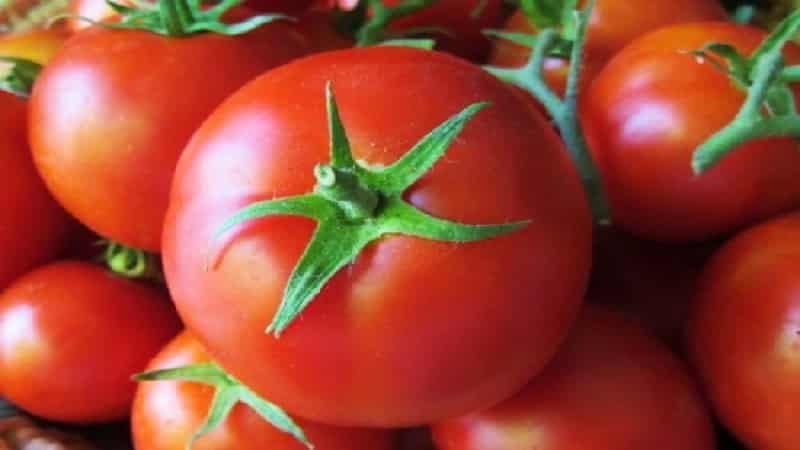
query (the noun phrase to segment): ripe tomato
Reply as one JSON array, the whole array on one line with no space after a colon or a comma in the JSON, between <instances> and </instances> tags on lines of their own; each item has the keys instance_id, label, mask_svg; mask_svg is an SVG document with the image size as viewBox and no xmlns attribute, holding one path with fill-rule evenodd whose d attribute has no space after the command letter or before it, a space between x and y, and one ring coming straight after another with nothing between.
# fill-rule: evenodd
<instances>
[{"instance_id":1,"label":"ripe tomato","mask_svg":"<svg viewBox=\"0 0 800 450\"><path fill-rule=\"evenodd\" d=\"M713 251L717 247L716 243L709 243L689 245L669 245L636 238L614 227L597 227L595 231L593 267L587 301L611 307L643 325L647 330L676 350L682 350L684 330L692 305L700 272Z\"/></svg>"},{"instance_id":2,"label":"ripe tomato","mask_svg":"<svg viewBox=\"0 0 800 450\"><path fill-rule=\"evenodd\" d=\"M683 364L661 344L632 323L604 309L586 308L568 340L545 371L533 380L513 398L485 411L445 421L433 426L434 439L439 450L634 450L647 449L670 450L713 450L715 438L711 419L697 388Z\"/></svg>"},{"instance_id":3,"label":"ripe tomato","mask_svg":"<svg viewBox=\"0 0 800 450\"><path fill-rule=\"evenodd\" d=\"M197 383L172 381L140 382L135 398L132 416L132 432L135 448L150 450L184 450L192 434L199 429L207 415L213 394L213 387ZM219 427L193 444L193 450L304 450L304 446L290 435L279 431L247 406L239 404ZM396 437L392 431L333 427L296 419L296 423L301 427L316 450L390 450L394 448ZM163 349L149 365L147 371L178 367L211 361L210 357L200 343L185 331L179 335Z\"/></svg>"},{"instance_id":4,"label":"ripe tomato","mask_svg":"<svg viewBox=\"0 0 800 450\"><path fill-rule=\"evenodd\" d=\"M396 20L389 25L388 30L403 31L420 28L441 28L444 33L434 33L430 35L437 40L437 50L448 52L476 62L482 62L486 60L492 43L482 33L484 29L496 28L502 25L503 17L503 0L438 0L428 7L412 15ZM402 2L402 0L384 0L385 5L394 6Z\"/></svg>"},{"instance_id":5,"label":"ripe tomato","mask_svg":"<svg viewBox=\"0 0 800 450\"><path fill-rule=\"evenodd\" d=\"M599 70L619 51L634 39L652 30L673 24L704 21L725 20L727 16L725 10L717 0L648 0L646 7L629 0L597 0L588 27L588 35L585 52L586 56L582 76L587 87ZM490 60L490 64L502 67L520 67L526 64L531 54L531 49L504 39L498 38L493 45ZM564 94L569 68L568 60L553 57L545 60L544 75L549 85L558 92ZM520 9L510 17L503 31L517 33L536 34L536 28ZM578 3L582 8L587 2L582 0Z\"/></svg>"},{"instance_id":6,"label":"ripe tomato","mask_svg":"<svg viewBox=\"0 0 800 450\"><path fill-rule=\"evenodd\" d=\"M128 416L136 387L129 377L142 370L163 345L179 331L180 324L167 295L158 288L119 277L93 264L70 261L61 261L41 267L21 277L5 290L0 298L0 391L2 395L22 408L38 416L53 420L82 423L118 420Z\"/></svg>"},{"instance_id":7,"label":"ripe tomato","mask_svg":"<svg viewBox=\"0 0 800 450\"><path fill-rule=\"evenodd\" d=\"M196 133L179 166L164 232L164 261L167 278L182 317L216 358L240 380L295 414L325 423L365 426L413 426L489 405L512 394L547 363L571 324L584 293L589 261L591 228L587 202L577 178L549 124L502 83L478 67L439 52L384 46L318 54L283 66L254 81L227 100ZM330 160L325 101L326 82L333 84L355 157L372 165L390 165L444 120L476 101L489 101L493 105L478 114L452 144L444 159L405 193L407 201L435 216L470 223L498 223L531 217L532 224L507 236L466 244L452 244L404 236L388 236L367 246L351 264L333 277L295 323L278 339L264 332L282 298L286 282L314 231L314 221L296 217L274 217L251 222L228 244L216 270L206 269L215 230L236 210L255 201L310 192L314 185L314 165Z\"/></svg>"},{"instance_id":8,"label":"ripe tomato","mask_svg":"<svg viewBox=\"0 0 800 450\"><path fill-rule=\"evenodd\" d=\"M43 65L50 60L53 56L61 47L68 36L67 32L61 29L55 28L49 29L39 29L21 33L9 34L0 36L0 56L13 57L27 59Z\"/></svg>"},{"instance_id":9,"label":"ripe tomato","mask_svg":"<svg viewBox=\"0 0 800 450\"><path fill-rule=\"evenodd\" d=\"M704 271L688 333L688 351L722 422L750 448L777 450L800 449L800 436L793 432L794 426L800 418L800 368L796 351L800 346L800 323L798 318L800 278L796 270L800 254L800 215L795 213L759 225L741 233L719 250Z\"/></svg>"},{"instance_id":10,"label":"ripe tomato","mask_svg":"<svg viewBox=\"0 0 800 450\"><path fill-rule=\"evenodd\" d=\"M6 170L0 195L0 251L3 256L0 260L0 289L4 288L14 279L30 269L55 257L62 248L74 224L63 210L48 193L33 164L27 142L27 102L10 93L0 92L0 135L3 143L0 147L0 166Z\"/></svg>"},{"instance_id":11,"label":"ripe tomato","mask_svg":"<svg viewBox=\"0 0 800 450\"><path fill-rule=\"evenodd\" d=\"M30 138L35 162L49 188L64 207L81 221L99 234L133 247L158 252L163 219L167 205L170 182L178 157L194 131L216 105L246 81L267 70L301 55L305 50L305 40L285 23L271 23L243 36L232 37L214 34L203 34L180 38L170 38L143 31L92 29L74 36L43 71L35 85L31 100Z\"/></svg>"},{"instance_id":12,"label":"ripe tomato","mask_svg":"<svg viewBox=\"0 0 800 450\"><path fill-rule=\"evenodd\" d=\"M682 24L662 29L639 39L619 53L598 76L587 93L582 119L592 152L602 172L615 224L639 236L662 241L698 241L731 232L737 228L800 205L800 158L795 141L790 138L764 139L745 144L706 173L697 176L692 173L691 156L699 145L734 118L744 102L745 93L716 67L687 53L713 41L729 43L745 54L752 52L766 36L766 32L755 28L729 23ZM789 65L800 63L800 48L791 43L785 50ZM793 90L800 95L800 85Z\"/></svg>"}]
</instances>

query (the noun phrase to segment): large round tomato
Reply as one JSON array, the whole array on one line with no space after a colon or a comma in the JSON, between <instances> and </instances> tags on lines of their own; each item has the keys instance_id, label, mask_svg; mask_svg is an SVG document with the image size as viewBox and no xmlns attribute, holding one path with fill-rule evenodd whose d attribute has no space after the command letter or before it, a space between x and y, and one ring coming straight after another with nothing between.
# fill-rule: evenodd
<instances>
[{"instance_id":1,"label":"large round tomato","mask_svg":"<svg viewBox=\"0 0 800 450\"><path fill-rule=\"evenodd\" d=\"M27 142L27 102L12 94L0 92L0 134L2 141L0 148L0 166L5 170L3 178L3 187L0 191L0 263L0 290L10 283L13 279L34 267L56 256L64 245L73 223L68 216L50 195L35 169Z\"/></svg>"},{"instance_id":2,"label":"large round tomato","mask_svg":"<svg viewBox=\"0 0 800 450\"><path fill-rule=\"evenodd\" d=\"M618 54L597 77L585 97L582 119L592 152L601 170L610 202L614 222L633 233L653 240L672 241L701 240L727 233L747 224L800 205L800 154L793 138L782 138L758 140L741 146L712 169L701 175L693 174L691 164L692 156L696 148L735 117L744 102L745 94L728 76L713 65L688 53L711 42L724 42L732 45L745 55L751 53L766 36L766 31L731 23L702 23L681 25L665 28L640 38ZM785 49L789 65L800 63L800 49L792 43ZM794 91L800 95L800 85Z\"/></svg>"},{"instance_id":3,"label":"large round tomato","mask_svg":"<svg viewBox=\"0 0 800 450\"><path fill-rule=\"evenodd\" d=\"M574 318L584 292L589 262L591 228L586 198L556 136L548 124L506 86L476 66L441 53L396 47L374 47L319 54L291 63L261 77L229 98L199 129L179 164L164 233L164 255L167 278L182 317L220 362L246 384L300 416L326 423L345 425L403 426L420 424L487 406L512 394L547 363ZM439 124L476 101L492 102L465 127L442 160L403 195L410 203L434 216L469 223L498 223L528 218L533 221L522 230L488 240L459 245L393 234L371 244L325 286L314 301L279 339L264 332L281 300L289 276L308 243L315 225L312 220L296 217L274 217L250 222L234 235L214 271L208 269L209 252L218 227L238 209L255 201L308 193L314 188L314 166L330 160L324 86L332 82L355 158L373 167L393 163Z\"/></svg>"},{"instance_id":4,"label":"large round tomato","mask_svg":"<svg viewBox=\"0 0 800 450\"><path fill-rule=\"evenodd\" d=\"M601 309L586 308L570 337L546 370L532 381L513 398L484 411L445 421L433 426L433 434L439 450L636 450L647 449L670 450L713 450L715 438L711 418L696 385L683 364L661 344L636 326L617 315Z\"/></svg>"},{"instance_id":5,"label":"large round tomato","mask_svg":"<svg viewBox=\"0 0 800 450\"><path fill-rule=\"evenodd\" d=\"M143 31L111 30L98 27L76 34L46 67L35 84L31 100L30 139L35 162L49 188L68 211L99 234L133 247L156 251L160 250L160 237L172 175L179 156L194 131L217 104L248 80L275 66L285 63L305 52L305 40L287 25L275 22L242 36L233 37L214 34L204 34L181 38L171 38Z\"/></svg>"},{"instance_id":6,"label":"large round tomato","mask_svg":"<svg viewBox=\"0 0 800 450\"><path fill-rule=\"evenodd\" d=\"M796 271L800 260L800 215L795 213L761 224L738 235L717 252L704 271L688 333L688 350L720 418L750 449L788 450L800 448L800 437L792 429L800 418L800 366L797 359L800 346L800 298L797 294L800 287L800 274Z\"/></svg>"},{"instance_id":7,"label":"large round tomato","mask_svg":"<svg viewBox=\"0 0 800 450\"><path fill-rule=\"evenodd\" d=\"M652 30L672 24L717 20L725 20L726 12L717 0L649 0L645 6L629 0L597 0L588 25L588 35L585 52L586 56L582 76L587 86L602 67L620 50L632 40ZM498 37L492 49L490 64L503 67L520 67L526 64L531 55L531 49ZM564 92L569 69L568 60L553 57L545 60L544 73L549 85L560 93ZM503 31L517 33L535 34L537 30L522 10L518 10L509 19ZM581 0L579 4L583 7L587 1Z\"/></svg>"},{"instance_id":8,"label":"large round tomato","mask_svg":"<svg viewBox=\"0 0 800 450\"><path fill-rule=\"evenodd\" d=\"M5 290L0 298L0 391L4 397L35 415L54 420L84 423L117 420L128 416L136 387L129 377L145 368L148 360L179 331L180 323L167 295L159 288L139 283L117 276L96 265L71 261L62 261L43 266L21 277Z\"/></svg>"},{"instance_id":9,"label":"large round tomato","mask_svg":"<svg viewBox=\"0 0 800 450\"><path fill-rule=\"evenodd\" d=\"M192 434L200 428L208 413L213 394L214 387L197 383L173 381L140 382L135 399L132 416L132 431L135 447L144 450L184 450ZM195 450L304 450L304 446L290 435L275 428L244 404L238 404L222 424L212 432L196 441L192 447ZM391 450L395 445L396 435L391 431L333 427L296 419L296 423L300 426L316 450ZM179 335L163 349L149 365L147 370L165 369L207 362L211 359L200 343L185 331Z\"/></svg>"}]
</instances>

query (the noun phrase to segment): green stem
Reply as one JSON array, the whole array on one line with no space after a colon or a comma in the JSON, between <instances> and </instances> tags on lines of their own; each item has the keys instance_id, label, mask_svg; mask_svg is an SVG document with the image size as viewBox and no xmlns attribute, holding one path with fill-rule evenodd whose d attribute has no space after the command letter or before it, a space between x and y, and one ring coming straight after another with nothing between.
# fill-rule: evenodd
<instances>
[{"instance_id":1,"label":"green stem","mask_svg":"<svg viewBox=\"0 0 800 450\"><path fill-rule=\"evenodd\" d=\"M800 82L800 65L795 65L793 66L785 67L781 72L780 76L780 80L786 83L791 83Z\"/></svg>"},{"instance_id":2,"label":"green stem","mask_svg":"<svg viewBox=\"0 0 800 450\"><path fill-rule=\"evenodd\" d=\"M388 7L384 5L382 0L366 0L371 10L371 14L364 25L362 25L356 33L356 47L363 47L377 44L383 41L385 37L385 28L391 22L399 18L413 14L433 4L436 0L405 0L393 7Z\"/></svg>"},{"instance_id":3,"label":"green stem","mask_svg":"<svg viewBox=\"0 0 800 450\"><path fill-rule=\"evenodd\" d=\"M143 279L163 280L163 276L160 261L157 255L151 254L139 249L128 247L113 241L109 241L104 256L105 261L111 271L126 278Z\"/></svg>"},{"instance_id":4,"label":"green stem","mask_svg":"<svg viewBox=\"0 0 800 450\"><path fill-rule=\"evenodd\" d=\"M178 6L178 3L183 2L185 6L185 0L159 0L158 8L162 22L169 36L180 37L185 35L185 24L189 23L183 15L182 17L182 8Z\"/></svg>"},{"instance_id":5,"label":"green stem","mask_svg":"<svg viewBox=\"0 0 800 450\"><path fill-rule=\"evenodd\" d=\"M363 185L357 176L349 171L341 169L325 164L321 164L315 167L315 176L317 180L316 192L342 209L346 216L353 220L362 220L373 217L379 203L379 195Z\"/></svg>"}]
</instances>

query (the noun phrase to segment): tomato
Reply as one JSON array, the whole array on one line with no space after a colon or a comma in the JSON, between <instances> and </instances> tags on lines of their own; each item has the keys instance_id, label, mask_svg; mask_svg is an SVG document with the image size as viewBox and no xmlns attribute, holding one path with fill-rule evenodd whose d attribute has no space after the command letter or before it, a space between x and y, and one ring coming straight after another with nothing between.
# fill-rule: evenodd
<instances>
[{"instance_id":1,"label":"tomato","mask_svg":"<svg viewBox=\"0 0 800 450\"><path fill-rule=\"evenodd\" d=\"M388 26L389 31L406 31L415 29L440 28L443 32L430 34L437 42L436 49L457 55L476 62L482 62L486 60L492 43L483 34L483 29L497 28L502 26L503 16L503 0L437 0L430 6L412 15L397 19ZM385 5L392 6L399 4L403 0L384 0Z\"/></svg>"},{"instance_id":2,"label":"tomato","mask_svg":"<svg viewBox=\"0 0 800 450\"><path fill-rule=\"evenodd\" d=\"M0 252L3 256L0 260L0 290L28 270L55 257L65 244L70 231L74 225L68 216L49 194L44 184L37 173L31 158L27 142L26 130L27 104L24 100L8 93L0 92L0 134L3 144L0 148L0 167L4 168L3 188L0 193Z\"/></svg>"},{"instance_id":3,"label":"tomato","mask_svg":"<svg viewBox=\"0 0 800 450\"><path fill-rule=\"evenodd\" d=\"M586 95L581 116L593 155L601 170L610 202L614 222L631 233L650 239L664 241L698 241L729 233L740 227L800 205L800 159L794 139L786 138L757 140L741 146L712 169L697 177L692 171L691 158L696 148L735 117L744 102L745 94L723 73L712 65L686 53L713 41L730 43L747 55L767 36L765 31L731 23L703 23L681 25L665 28L642 37L620 52L598 76ZM792 43L786 48L787 64L800 63L800 49ZM794 87L795 93L800 95L800 87Z\"/></svg>"},{"instance_id":4,"label":"tomato","mask_svg":"<svg viewBox=\"0 0 800 450\"><path fill-rule=\"evenodd\" d=\"M593 267L587 300L612 308L637 321L653 334L676 350L682 350L684 330L692 305L699 275L704 265L718 245L714 243L687 245L669 245L636 238L614 227L597 227L595 231Z\"/></svg>"},{"instance_id":5,"label":"tomato","mask_svg":"<svg viewBox=\"0 0 800 450\"><path fill-rule=\"evenodd\" d=\"M797 449L800 444L800 438L791 430L800 417L800 388L797 381L800 374L797 352L800 342L800 326L798 320L800 277L796 271L800 250L800 215L793 213L756 226L739 234L717 252L703 273L687 335L688 350L720 419L750 448L777 450Z\"/></svg>"},{"instance_id":6,"label":"tomato","mask_svg":"<svg viewBox=\"0 0 800 450\"><path fill-rule=\"evenodd\" d=\"M44 64L49 61L62 45L69 35L63 30L56 28L50 29L39 29L21 33L11 34L4 35L0 37L0 56L13 57L27 59L40 64Z\"/></svg>"},{"instance_id":7,"label":"tomato","mask_svg":"<svg viewBox=\"0 0 800 450\"><path fill-rule=\"evenodd\" d=\"M207 415L212 398L214 388L207 385L189 382L166 381L140 383L136 394L132 416L132 432L135 448L145 450L184 450L192 434L199 429ZM275 428L247 406L239 403L222 424L208 435L197 440L192 449L197 450L304 450L304 446L290 435L282 432ZM333 427L295 419L297 423L317 450L389 450L395 447L395 435L392 431ZM172 368L211 361L210 357L200 343L185 331L179 335L164 348L149 365L147 370Z\"/></svg>"},{"instance_id":8,"label":"tomato","mask_svg":"<svg viewBox=\"0 0 800 450\"><path fill-rule=\"evenodd\" d=\"M92 25L91 21L100 22L114 21L118 19L117 15L105 0L70 0L68 8L72 17L67 19L67 28L74 32L90 27ZM311 4L311 0L245 0L243 3L244 6L258 12L275 13L286 13L295 14L300 12ZM133 2L131 0L121 0L116 2L129 7Z\"/></svg>"},{"instance_id":9,"label":"tomato","mask_svg":"<svg viewBox=\"0 0 800 450\"><path fill-rule=\"evenodd\" d=\"M52 420L81 423L119 420L128 416L136 387L129 377L142 370L163 345L179 331L180 323L166 294L161 289L119 277L96 265L74 261L61 261L41 267L21 277L5 290L0 297L0 391L5 398L35 415Z\"/></svg>"},{"instance_id":10,"label":"tomato","mask_svg":"<svg viewBox=\"0 0 800 450\"><path fill-rule=\"evenodd\" d=\"M604 309L586 308L571 335L547 369L513 398L484 411L444 421L433 426L434 439L439 450L633 450L648 449L671 450L714 450L715 439L711 418L696 385L689 375L686 367L661 344L632 323Z\"/></svg>"},{"instance_id":11,"label":"tomato","mask_svg":"<svg viewBox=\"0 0 800 450\"><path fill-rule=\"evenodd\" d=\"M486 406L512 394L543 367L565 335L584 294L589 261L591 228L587 202L575 173L548 123L498 80L473 65L445 54L400 47L379 46L313 55L274 70L231 96L199 129L180 161L165 227L163 255L167 280L184 321L226 369L253 389L297 415L325 423L355 426L413 426ZM391 164L443 121L478 100L492 103L471 120L438 164L406 192L405 199L434 216L469 223L499 223L528 218L534 221L522 230L484 241L458 245L393 234L373 243L327 283L314 301L279 339L264 332L282 298L287 280L316 227L312 220L296 217L275 217L249 222L228 244L214 271L207 265L216 230L236 210L255 201L310 192L314 185L313 167L330 159L325 97L326 82L332 82L355 158L373 166Z\"/></svg>"},{"instance_id":12,"label":"tomato","mask_svg":"<svg viewBox=\"0 0 800 450\"><path fill-rule=\"evenodd\" d=\"M587 87L599 71L615 54L634 39L652 30L672 24L726 19L726 12L717 0L650 0L645 8L628 0L597 0L587 30L588 35L585 52L585 60L582 73L583 80ZM489 63L501 67L520 67L526 64L531 54L531 49L498 37L493 45ZM545 59L544 72L545 78L550 86L562 95L565 90L569 67L568 60L553 57ZM533 34L537 32L535 27L520 9L510 17L503 30L507 32ZM578 3L583 7L587 1L582 0Z\"/></svg>"},{"instance_id":13,"label":"tomato","mask_svg":"<svg viewBox=\"0 0 800 450\"><path fill-rule=\"evenodd\" d=\"M34 87L31 102L30 139L35 162L49 188L66 209L97 233L130 246L153 251L159 251L162 224L167 205L170 182L178 157L194 131L216 105L246 81L267 70L295 58L305 51L306 41L285 23L271 23L243 36L232 37L214 34L203 34L180 38L170 38L147 32L96 28L75 35L43 71Z\"/></svg>"}]
</instances>

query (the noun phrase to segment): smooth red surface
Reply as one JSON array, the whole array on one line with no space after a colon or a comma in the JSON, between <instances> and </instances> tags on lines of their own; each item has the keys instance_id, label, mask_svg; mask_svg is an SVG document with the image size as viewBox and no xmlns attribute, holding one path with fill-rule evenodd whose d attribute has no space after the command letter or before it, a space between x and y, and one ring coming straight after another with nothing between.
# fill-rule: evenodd
<instances>
[{"instance_id":1,"label":"smooth red surface","mask_svg":"<svg viewBox=\"0 0 800 450\"><path fill-rule=\"evenodd\" d=\"M36 266L54 258L63 247L74 224L63 210L50 195L35 169L28 149L26 129L28 106L24 100L11 94L0 92L0 135L2 139L0 146L0 165L3 169L3 189L0 189L0 255L0 289L4 288L17 277Z\"/></svg>"},{"instance_id":2,"label":"smooth red surface","mask_svg":"<svg viewBox=\"0 0 800 450\"><path fill-rule=\"evenodd\" d=\"M164 260L168 281L182 317L220 362L247 384L300 416L331 424L392 427L417 425L490 405L512 394L548 362L573 320L584 293L589 263L591 229L587 204L576 175L550 125L503 84L477 67L442 53L395 47L377 47L314 55L282 67L254 81L226 101L200 129L179 163L164 234ZM525 229L494 239L463 245L390 235L372 244L325 286L314 302L278 340L264 331L280 302L287 280L314 230L314 221L297 217L275 217L250 222L235 233L214 270L206 268L215 230L235 211L255 201L310 192L314 187L313 167L330 159L324 94L327 81L332 83L356 159L373 164L390 164L408 151L420 138L471 103L489 100L493 105L478 114L453 143L444 157L405 194L411 203L435 216L474 224L533 219Z\"/></svg>"},{"instance_id":3,"label":"smooth red surface","mask_svg":"<svg viewBox=\"0 0 800 450\"><path fill-rule=\"evenodd\" d=\"M592 151L601 170L608 193L614 222L634 234L654 240L681 242L705 240L732 232L741 227L800 205L800 154L793 138L782 138L758 140L741 146L712 169L699 176L694 175L690 164L693 152L704 141L734 118L746 96L726 75L712 65L686 53L710 42L724 42L735 46L744 54L749 54L766 37L766 32L755 28L728 23L702 23L668 27L642 37L620 52L598 76L585 97L582 120ZM792 43L786 47L787 63L800 63L800 49Z\"/></svg>"},{"instance_id":4,"label":"smooth red surface","mask_svg":"<svg viewBox=\"0 0 800 450\"><path fill-rule=\"evenodd\" d=\"M800 417L800 321L800 275L797 270L800 259L800 214L791 214L759 225L741 233L716 253L704 272L689 330L687 344L692 361L703 381L720 420L751 449L790 450L800 448L800 437L793 430Z\"/></svg>"},{"instance_id":5,"label":"smooth red surface","mask_svg":"<svg viewBox=\"0 0 800 450\"><path fill-rule=\"evenodd\" d=\"M103 422L123 419L128 417L136 386L129 378L144 368L148 361L180 330L180 322L165 292L158 288L119 277L94 264L71 261L62 261L41 267L19 278L0 297L0 393L8 400L35 415L52 420L79 423Z\"/></svg>"},{"instance_id":6,"label":"smooth red surface","mask_svg":"<svg viewBox=\"0 0 800 450\"><path fill-rule=\"evenodd\" d=\"M582 77L587 87L599 70L619 51L635 38L664 26L681 23L717 20L725 20L728 16L718 0L649 0L645 4L628 0L597 0L588 27L588 37L585 51L586 57L583 68ZM505 67L519 67L527 63L532 50L497 37L492 49L490 64ZM569 66L565 60L557 58L548 58L545 63L544 73L548 84L559 93L564 93ZM503 31L523 33L536 33L535 28L520 9L511 16ZM582 0L578 3L583 6L587 3Z\"/></svg>"},{"instance_id":7,"label":"smooth red surface","mask_svg":"<svg viewBox=\"0 0 800 450\"><path fill-rule=\"evenodd\" d=\"M132 432L135 448L145 450L184 450L191 436L203 424L211 404L214 388L200 383L171 381L140 382L136 395L132 416ZM290 435L276 429L246 405L238 404L219 427L193 444L193 450L306 450L305 446ZM317 450L390 450L396 448L396 437L393 431L334 427L312 423L301 419L294 419ZM147 370L165 369L207 362L212 360L200 343L185 331L167 345L150 363Z\"/></svg>"},{"instance_id":8,"label":"smooth red surface","mask_svg":"<svg viewBox=\"0 0 800 450\"><path fill-rule=\"evenodd\" d=\"M306 50L306 40L286 24L272 23L242 37L205 34L176 39L141 31L121 31L98 28L79 33L67 43L40 75L31 98L30 138L35 162L50 189L65 208L97 233L130 246L155 251L160 250L160 237L173 172L179 156L195 129L220 102L251 78L303 54Z\"/></svg>"},{"instance_id":9,"label":"smooth red surface","mask_svg":"<svg viewBox=\"0 0 800 450\"><path fill-rule=\"evenodd\" d=\"M434 33L429 36L437 41L436 49L456 55L479 63L485 61L489 53L491 44L489 39L483 35L482 30L502 27L503 18L503 0L438 0L430 6L410 16L398 19L390 24L389 30L396 31L403 31L412 29L433 27L443 29L446 33ZM391 6L398 4L403 0L384 0L384 4Z\"/></svg>"},{"instance_id":10,"label":"smooth red surface","mask_svg":"<svg viewBox=\"0 0 800 450\"><path fill-rule=\"evenodd\" d=\"M592 307L584 310L571 336L545 371L534 379L516 396L488 410L445 421L432 427L438 450L638 450L647 449L670 450L715 450L712 420L696 387L683 364L660 343L632 323L613 313Z\"/></svg>"}]
</instances>

